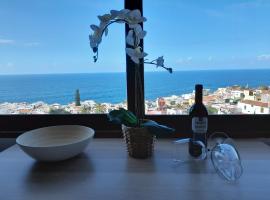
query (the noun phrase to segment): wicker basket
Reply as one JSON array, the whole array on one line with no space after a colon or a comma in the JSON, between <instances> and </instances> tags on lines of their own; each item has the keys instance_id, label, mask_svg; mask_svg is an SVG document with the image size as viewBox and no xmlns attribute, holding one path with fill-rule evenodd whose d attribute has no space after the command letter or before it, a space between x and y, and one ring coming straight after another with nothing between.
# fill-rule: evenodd
<instances>
[{"instance_id":1,"label":"wicker basket","mask_svg":"<svg viewBox=\"0 0 270 200\"><path fill-rule=\"evenodd\" d=\"M135 158L147 158L152 156L153 151L154 147L155 137L150 133L149 132L147 128L143 127L128 127L124 125L122 125L122 130L125 142L126 142L128 154L132 157Z\"/></svg>"}]
</instances>

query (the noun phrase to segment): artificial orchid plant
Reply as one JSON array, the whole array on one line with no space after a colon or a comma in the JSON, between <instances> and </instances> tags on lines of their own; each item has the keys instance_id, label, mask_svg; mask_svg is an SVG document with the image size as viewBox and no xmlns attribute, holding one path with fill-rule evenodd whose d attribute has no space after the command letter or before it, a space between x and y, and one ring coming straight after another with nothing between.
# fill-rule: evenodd
<instances>
[{"instance_id":1,"label":"artificial orchid plant","mask_svg":"<svg viewBox=\"0 0 270 200\"><path fill-rule=\"evenodd\" d=\"M89 35L90 45L95 55L93 57L95 63L98 59L98 48L102 40L103 35L108 36L108 28L110 24L117 23L124 23L128 24L130 29L126 37L126 42L131 48L126 48L126 52L133 62L139 65L142 60L146 64L151 64L165 69L172 73L172 68L169 68L164 65L164 60L163 56L158 57L158 58L151 61L144 59L148 54L143 51L140 42L146 35L147 32L143 30L140 24L146 21L146 18L142 16L140 10L134 10L124 9L119 11L111 10L109 14L105 14L98 17L100 21L99 26L93 24L90 26L94 33Z\"/></svg>"},{"instance_id":2,"label":"artificial orchid plant","mask_svg":"<svg viewBox=\"0 0 270 200\"><path fill-rule=\"evenodd\" d=\"M126 42L129 47L125 49L127 54L135 64L139 67L142 63L155 65L156 67L160 67L165 69L172 74L172 68L169 68L164 65L164 60L163 56L158 57L158 58L148 62L148 59L144 59L148 54L144 52L141 46L141 41L146 35L146 31L143 30L140 24L146 21L146 18L142 16L140 10L134 10L124 9L119 11L111 10L109 14L105 14L98 17L100 21L99 26L95 25L90 26L93 31L93 33L89 35L90 45L93 50L94 54L94 62L98 61L98 49L100 44L102 40L103 35L108 36L108 28L110 24L117 23L123 23L128 24L130 29L126 37ZM139 109L135 110L135 115L131 112L122 108L118 110L111 111L108 115L110 120L117 123L132 127L147 127L150 133L157 135L167 133L171 133L175 130L162 125L150 120L142 120L143 112ZM138 108L141 107L137 105L141 103L142 89L139 89L139 94L135 96L135 101ZM136 77L138 88L142 87L141 79L137 69Z\"/></svg>"}]
</instances>

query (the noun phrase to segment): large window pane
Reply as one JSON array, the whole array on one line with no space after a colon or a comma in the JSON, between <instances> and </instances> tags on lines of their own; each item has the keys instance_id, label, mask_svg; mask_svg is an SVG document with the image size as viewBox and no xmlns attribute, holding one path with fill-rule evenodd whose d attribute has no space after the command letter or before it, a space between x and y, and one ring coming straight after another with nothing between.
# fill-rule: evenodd
<instances>
[{"instance_id":1,"label":"large window pane","mask_svg":"<svg viewBox=\"0 0 270 200\"><path fill-rule=\"evenodd\" d=\"M125 58L124 26L117 24L112 25L109 29L109 34L103 41L100 47L98 63L93 62L93 54L88 41L88 37L90 30L89 24L99 24L98 16L109 12L112 8L120 10L124 7L124 2L119 0L102 1L94 0L89 1L87 0L78 1L66 0L55 1L51 0L42 1L30 0L25 1L15 0L2 0L0 6L0 114L40 114L69 113L73 114L80 113L104 113L116 107L126 107ZM80 105L75 106L76 96L80 98Z\"/></svg>"},{"instance_id":2,"label":"large window pane","mask_svg":"<svg viewBox=\"0 0 270 200\"><path fill-rule=\"evenodd\" d=\"M145 66L145 80L146 114L187 114L190 107L194 101L194 87L196 83L204 84L204 103L207 107L210 114L270 114L270 45L270 26L267 25L270 17L270 2L265 0L259 1L245 1L239 0L229 1L225 0L217 1L207 0L203 1L189 0L156 1L144 0L144 14L148 19L144 26L148 33L144 43L146 52L151 56L164 55L166 65L173 68L175 72L171 75L166 72L157 72L149 66Z\"/></svg>"}]
</instances>

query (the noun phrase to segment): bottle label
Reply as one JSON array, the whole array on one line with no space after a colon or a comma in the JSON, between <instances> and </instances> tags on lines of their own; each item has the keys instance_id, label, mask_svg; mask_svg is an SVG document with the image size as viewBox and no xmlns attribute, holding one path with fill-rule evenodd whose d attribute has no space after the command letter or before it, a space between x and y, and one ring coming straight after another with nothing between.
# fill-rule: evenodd
<instances>
[{"instance_id":1,"label":"bottle label","mask_svg":"<svg viewBox=\"0 0 270 200\"><path fill-rule=\"evenodd\" d=\"M207 117L193 117L192 120L192 131L195 133L206 133L208 128L208 121Z\"/></svg>"}]
</instances>

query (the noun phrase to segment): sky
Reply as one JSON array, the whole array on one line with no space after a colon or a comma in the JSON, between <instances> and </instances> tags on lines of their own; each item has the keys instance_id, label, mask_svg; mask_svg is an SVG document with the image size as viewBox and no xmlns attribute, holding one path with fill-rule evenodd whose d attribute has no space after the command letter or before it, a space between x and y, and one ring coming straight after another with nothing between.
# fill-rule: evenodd
<instances>
[{"instance_id":1,"label":"sky","mask_svg":"<svg viewBox=\"0 0 270 200\"><path fill-rule=\"evenodd\" d=\"M166 65L176 70L245 69L270 68L270 0L166 0L144 0L144 15L147 19L143 27L147 32L144 42L147 58L151 60L164 55ZM99 23L97 16L107 13L112 9L121 10L125 3L121 0L25 0L0 0L0 74L36 74L59 73L85 73L108 72L125 72L125 48L124 26L120 24L114 24L109 27L109 34L102 42L99 49L99 60L95 64L92 58L93 54L89 45L88 36L91 32L89 25ZM149 71L157 70L152 66L146 65L144 70Z\"/></svg>"}]
</instances>

